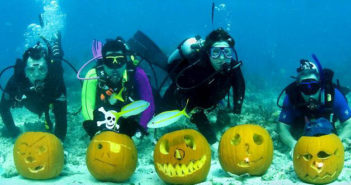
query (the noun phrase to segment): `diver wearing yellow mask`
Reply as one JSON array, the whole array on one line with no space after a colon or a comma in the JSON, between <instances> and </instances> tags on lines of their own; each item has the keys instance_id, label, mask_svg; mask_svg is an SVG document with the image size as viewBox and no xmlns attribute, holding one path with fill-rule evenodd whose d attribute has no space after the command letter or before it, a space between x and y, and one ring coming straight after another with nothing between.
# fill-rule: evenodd
<instances>
[{"instance_id":1,"label":"diver wearing yellow mask","mask_svg":"<svg viewBox=\"0 0 351 185\"><path fill-rule=\"evenodd\" d=\"M101 49L101 59L99 59L96 66L87 73L83 86L82 95L82 112L85 120L83 124L84 128L90 136L94 136L98 131L108 130L108 129L96 123L100 120L105 119L105 114L98 109L102 107L106 110L120 110L123 106L136 100L144 100L150 103L150 107L142 114L140 118L137 116L119 119L118 124L120 125L119 129L114 131L126 134L130 136L134 135L138 129L144 133L146 133L146 125L148 120L152 117L154 110L153 97L150 83L145 73L141 68L137 67L138 63L133 54L129 49L127 45L121 37L118 37L114 40L107 40Z\"/></svg>"}]
</instances>

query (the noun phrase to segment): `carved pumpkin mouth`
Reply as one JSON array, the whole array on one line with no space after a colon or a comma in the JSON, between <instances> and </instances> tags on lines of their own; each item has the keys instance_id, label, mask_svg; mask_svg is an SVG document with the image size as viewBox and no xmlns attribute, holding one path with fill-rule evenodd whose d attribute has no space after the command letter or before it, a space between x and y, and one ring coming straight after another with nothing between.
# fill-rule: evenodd
<instances>
[{"instance_id":1,"label":"carved pumpkin mouth","mask_svg":"<svg viewBox=\"0 0 351 185\"><path fill-rule=\"evenodd\" d=\"M157 166L160 171L164 174L170 177L182 177L193 174L194 173L203 168L207 159L205 154L201 159L192 161L186 165L184 164L177 164L173 165L168 163L169 164L163 164L157 163Z\"/></svg>"},{"instance_id":2,"label":"carved pumpkin mouth","mask_svg":"<svg viewBox=\"0 0 351 185\"><path fill-rule=\"evenodd\" d=\"M323 176L317 175L313 177L308 174L305 175L306 180L307 178L311 180L312 181L321 180L333 178L336 174L336 172L339 170L335 170L334 173L331 174L331 173L326 172Z\"/></svg>"},{"instance_id":3,"label":"carved pumpkin mouth","mask_svg":"<svg viewBox=\"0 0 351 185\"><path fill-rule=\"evenodd\" d=\"M116 167L116 164L113 164L109 162L104 161L100 159L96 158L95 160L108 165L114 167Z\"/></svg>"},{"instance_id":4,"label":"carved pumpkin mouth","mask_svg":"<svg viewBox=\"0 0 351 185\"><path fill-rule=\"evenodd\" d=\"M256 160L250 160L247 156L245 159L236 164L240 167L245 168L246 168L250 167L253 163L257 163L258 161L263 160L263 157L260 158Z\"/></svg>"},{"instance_id":5,"label":"carved pumpkin mouth","mask_svg":"<svg viewBox=\"0 0 351 185\"><path fill-rule=\"evenodd\" d=\"M32 173L39 173L41 171L45 170L45 166L39 165L33 168L30 168L29 166L28 170Z\"/></svg>"}]
</instances>

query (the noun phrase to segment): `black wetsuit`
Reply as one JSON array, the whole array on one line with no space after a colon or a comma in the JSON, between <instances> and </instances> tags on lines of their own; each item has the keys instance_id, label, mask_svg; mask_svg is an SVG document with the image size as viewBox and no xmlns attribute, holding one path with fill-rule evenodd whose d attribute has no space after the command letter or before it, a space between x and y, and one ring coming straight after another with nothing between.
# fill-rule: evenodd
<instances>
[{"instance_id":1,"label":"black wetsuit","mask_svg":"<svg viewBox=\"0 0 351 185\"><path fill-rule=\"evenodd\" d=\"M207 55L194 62L190 62L184 59L179 61L174 61L169 67L169 72L173 82L164 95L164 105L169 106L176 106L179 108L184 108L187 100L189 99L188 106L188 110L191 110L196 107L203 108L192 115L191 121L196 124L199 130L207 139L211 144L216 142L216 137L214 131L212 130L208 120L204 112L204 109L215 107L228 93L231 87L233 87L233 95L234 113L239 114L241 113L241 109L245 93L245 82L241 71L239 67L223 73L216 72L212 66ZM190 68L189 66L193 64Z\"/></svg>"},{"instance_id":2,"label":"black wetsuit","mask_svg":"<svg viewBox=\"0 0 351 185\"><path fill-rule=\"evenodd\" d=\"M63 78L63 71L60 60L53 60L48 63L48 74L45 80L44 87L40 90L35 90L27 78L25 78L23 70L19 73L15 71L15 75L12 76L6 85L5 90L2 96L0 106L0 113L3 121L8 130L10 135L15 137L21 132L15 125L10 109L12 107L18 107L25 106L27 109L40 116L44 113L46 121L51 131L53 126L53 125L49 117L49 111L51 107L55 118L55 127L54 134L63 141L66 135L67 129L67 112L66 89Z\"/></svg>"}]
</instances>

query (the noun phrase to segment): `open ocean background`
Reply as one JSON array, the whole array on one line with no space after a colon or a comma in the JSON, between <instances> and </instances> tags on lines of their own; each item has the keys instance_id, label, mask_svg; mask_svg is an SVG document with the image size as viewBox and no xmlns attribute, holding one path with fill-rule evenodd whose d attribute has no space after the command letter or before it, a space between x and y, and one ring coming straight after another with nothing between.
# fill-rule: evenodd
<instances>
[{"instance_id":1,"label":"open ocean background","mask_svg":"<svg viewBox=\"0 0 351 185\"><path fill-rule=\"evenodd\" d=\"M203 38L214 29L222 26L234 37L239 58L244 63L242 67L247 87L242 116L227 115L228 126L254 122L268 129L275 143L274 159L271 167L263 177L248 177L232 178L225 175L218 162L218 156L214 156L210 173L205 184L283 184L301 183L294 173L291 161L288 157L287 148L280 143L276 127L279 110L274 103L281 90L293 80L289 77L296 75L296 69L299 65L299 60L303 58L311 60L312 52L317 55L323 66L334 70L336 79L340 79L340 84L351 87L351 1L347 0L332 1L328 0L249 0L153 0L26 0L0 0L0 69L14 65L16 58L20 58L27 47L34 43L36 30L39 23L38 16L43 12L48 18L48 22L53 23L47 33L53 30L62 30L62 46L66 57L77 69L91 58L91 44L93 39L103 40L120 36L127 40L139 29L147 35L168 55L186 38L199 35ZM45 181L40 183L67 184L96 184L100 183L91 177L85 166L85 153L89 140L82 127L82 117L69 114L68 119L69 130L64 145L68 155L63 173L58 180ZM153 169L152 156L149 155L153 149L151 133L149 138L143 141L135 141L139 152L139 164L135 173L127 183L142 184L163 184ZM0 136L0 175L0 184L27 183L31 182L19 176L14 167L12 156L13 139L5 138ZM74 72L64 63L69 112L74 112L80 105L80 89ZM336 184L348 184L351 180L351 148L347 146L345 153L345 167ZM16 124L23 125L27 122L36 122L38 117L20 108L12 114L22 115L15 118ZM12 73L11 69L1 77L0 83L3 87ZM213 25L211 21L212 1L216 4ZM211 122L218 122L216 114L209 115ZM226 128L224 125L217 133L219 138ZM4 126L0 121L0 128Z\"/></svg>"}]
</instances>

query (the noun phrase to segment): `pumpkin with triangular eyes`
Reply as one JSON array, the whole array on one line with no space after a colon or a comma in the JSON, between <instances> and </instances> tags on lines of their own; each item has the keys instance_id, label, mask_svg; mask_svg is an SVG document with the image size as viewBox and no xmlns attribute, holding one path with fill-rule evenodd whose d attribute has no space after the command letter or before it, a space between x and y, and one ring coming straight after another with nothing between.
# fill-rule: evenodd
<instances>
[{"instance_id":1,"label":"pumpkin with triangular eyes","mask_svg":"<svg viewBox=\"0 0 351 185\"><path fill-rule=\"evenodd\" d=\"M106 131L94 136L89 145L87 150L86 161L89 172L97 179L102 181L117 182L122 182L128 179L134 172L136 168L137 160L137 151L133 141L129 136L110 131Z\"/></svg>"},{"instance_id":2,"label":"pumpkin with triangular eyes","mask_svg":"<svg viewBox=\"0 0 351 185\"><path fill-rule=\"evenodd\" d=\"M197 131L192 129L184 129L165 134L159 140L156 145L154 149L154 165L157 173L161 179L167 183L172 184L194 184L199 183L205 180L207 176L210 169L211 161L211 151L208 143L204 136Z\"/></svg>"},{"instance_id":3,"label":"pumpkin with triangular eyes","mask_svg":"<svg viewBox=\"0 0 351 185\"><path fill-rule=\"evenodd\" d=\"M13 155L16 168L19 174L26 178L35 179L48 179L56 177L60 174L63 168L64 162L64 156L63 147L60 140L54 135L50 133L42 132L26 132L19 136L15 143L13 150Z\"/></svg>"},{"instance_id":4,"label":"pumpkin with triangular eyes","mask_svg":"<svg viewBox=\"0 0 351 185\"><path fill-rule=\"evenodd\" d=\"M222 167L225 171L236 175L240 175L246 173L253 175L260 175L264 174L269 167L272 161L273 157L273 143L271 138L267 130L262 127L258 125L250 124L245 124L233 127L227 130L222 136L219 145L218 149L219 155L219 160Z\"/></svg>"},{"instance_id":5,"label":"pumpkin with triangular eyes","mask_svg":"<svg viewBox=\"0 0 351 185\"><path fill-rule=\"evenodd\" d=\"M328 134L330 135L316 136L303 136L300 138L295 146L293 159L294 169L298 177L302 180L309 183L318 184L323 184L332 182L337 179L343 168L344 164L344 148L342 143L340 139L334 134Z\"/></svg>"}]
</instances>

